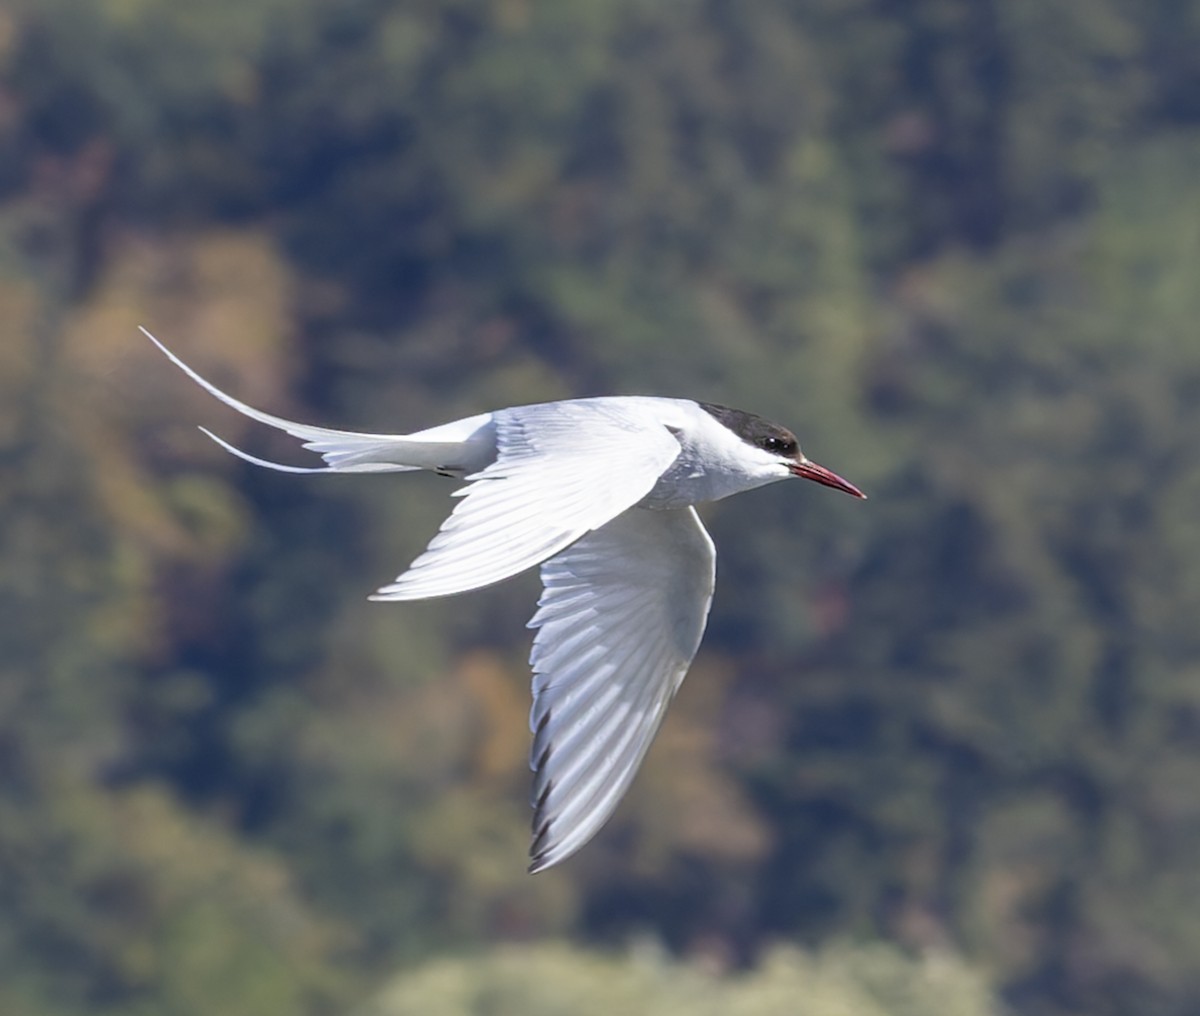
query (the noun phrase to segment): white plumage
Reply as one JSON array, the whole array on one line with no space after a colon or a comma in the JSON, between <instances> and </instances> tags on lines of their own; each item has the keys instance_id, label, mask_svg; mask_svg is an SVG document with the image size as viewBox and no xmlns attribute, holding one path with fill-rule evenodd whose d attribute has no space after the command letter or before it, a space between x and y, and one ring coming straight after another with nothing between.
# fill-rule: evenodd
<instances>
[{"instance_id":1,"label":"white plumage","mask_svg":"<svg viewBox=\"0 0 1200 1016\"><path fill-rule=\"evenodd\" d=\"M245 416L290 434L324 459L324 467L295 467L256 458L205 432L232 453L259 466L288 472L374 472L431 470L467 481L455 494L460 500L429 545L406 571L371 597L378 600L409 600L450 595L489 585L540 564L544 591L529 626L537 630L532 649L533 701L531 712L534 822L530 872L541 870L577 852L610 817L632 780L701 642L715 583L715 549L692 506L795 475L863 497L853 485L804 457L790 432L749 413L689 400L631 396L572 400L501 409L407 435L365 434L299 424L251 408L205 380L143 328L143 332L196 383Z\"/></svg>"}]
</instances>

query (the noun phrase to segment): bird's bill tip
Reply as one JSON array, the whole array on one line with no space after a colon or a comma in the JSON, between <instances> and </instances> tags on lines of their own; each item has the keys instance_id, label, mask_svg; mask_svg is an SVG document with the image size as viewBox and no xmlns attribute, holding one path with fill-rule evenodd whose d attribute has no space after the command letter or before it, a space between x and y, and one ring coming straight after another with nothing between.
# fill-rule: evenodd
<instances>
[{"instance_id":1,"label":"bird's bill tip","mask_svg":"<svg viewBox=\"0 0 1200 1016\"><path fill-rule=\"evenodd\" d=\"M790 464L789 471L795 476L810 480L843 492L859 499L866 499L867 495L854 485L826 468L806 459Z\"/></svg>"}]
</instances>

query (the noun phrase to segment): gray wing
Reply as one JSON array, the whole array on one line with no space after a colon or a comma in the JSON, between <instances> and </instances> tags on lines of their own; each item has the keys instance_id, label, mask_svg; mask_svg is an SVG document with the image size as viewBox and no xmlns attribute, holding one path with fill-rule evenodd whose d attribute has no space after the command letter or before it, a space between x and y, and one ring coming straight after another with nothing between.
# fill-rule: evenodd
<instances>
[{"instance_id":1,"label":"gray wing","mask_svg":"<svg viewBox=\"0 0 1200 1016\"><path fill-rule=\"evenodd\" d=\"M380 600L405 600L449 595L492 584L543 562L643 499L680 452L679 442L648 408L632 400L580 400L511 408L493 413L497 459L481 471L466 477L468 484L454 495L463 498L425 550L403 575L371 597Z\"/></svg>"},{"instance_id":2,"label":"gray wing","mask_svg":"<svg viewBox=\"0 0 1200 1016\"><path fill-rule=\"evenodd\" d=\"M715 582L715 549L693 508L662 511L632 508L541 565L544 591L530 626L538 629L531 656L534 701L531 713L534 820L530 872L556 864L583 846L608 819L631 782L697 650L705 628Z\"/></svg>"}]
</instances>

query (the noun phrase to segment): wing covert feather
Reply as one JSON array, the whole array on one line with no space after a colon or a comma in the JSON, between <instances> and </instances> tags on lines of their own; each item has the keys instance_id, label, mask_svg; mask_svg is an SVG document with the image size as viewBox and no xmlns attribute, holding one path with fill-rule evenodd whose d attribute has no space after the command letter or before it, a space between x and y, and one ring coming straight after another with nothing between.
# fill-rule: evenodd
<instances>
[{"instance_id":1,"label":"wing covert feather","mask_svg":"<svg viewBox=\"0 0 1200 1016\"><path fill-rule=\"evenodd\" d=\"M516 407L494 413L497 453L494 463L467 478L468 484L454 494L462 499L425 550L395 582L380 589L372 599L405 600L450 595L495 583L543 562L644 498L680 451L678 440L648 410L631 407L617 408L599 399Z\"/></svg>"}]
</instances>

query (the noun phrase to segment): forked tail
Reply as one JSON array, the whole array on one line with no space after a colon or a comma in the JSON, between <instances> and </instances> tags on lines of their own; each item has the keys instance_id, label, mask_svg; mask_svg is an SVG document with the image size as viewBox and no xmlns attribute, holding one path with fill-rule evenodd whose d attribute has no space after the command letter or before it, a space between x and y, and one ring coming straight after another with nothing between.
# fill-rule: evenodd
<instances>
[{"instance_id":1,"label":"forked tail","mask_svg":"<svg viewBox=\"0 0 1200 1016\"><path fill-rule=\"evenodd\" d=\"M303 442L303 447L320 455L326 464L321 467L292 466L259 458L239 449L202 427L205 434L231 453L253 464L278 471L300 473L339 472L378 472L432 470L459 476L480 470L495 456L495 437L490 414L483 414L408 435L393 435L351 432L303 424L269 414L248 405L221 390L201 376L171 351L143 326L141 331L178 367L196 383L222 402L248 418L285 432Z\"/></svg>"}]
</instances>

